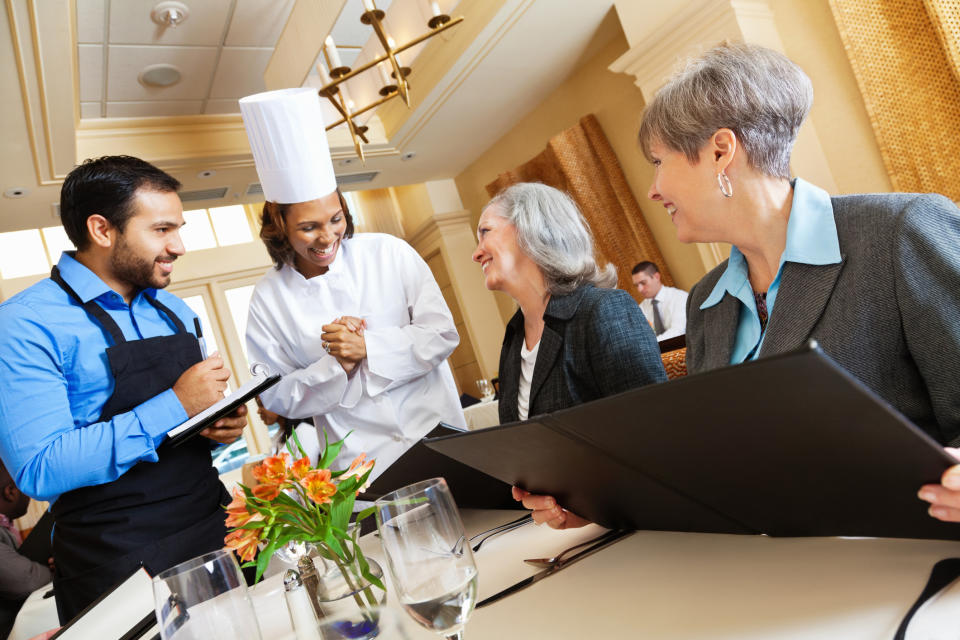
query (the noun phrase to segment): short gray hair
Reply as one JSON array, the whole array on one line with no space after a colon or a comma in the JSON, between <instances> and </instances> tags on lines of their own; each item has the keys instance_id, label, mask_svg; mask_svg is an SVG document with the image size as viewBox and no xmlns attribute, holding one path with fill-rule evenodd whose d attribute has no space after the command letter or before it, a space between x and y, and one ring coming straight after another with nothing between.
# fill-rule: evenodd
<instances>
[{"instance_id":1,"label":"short gray hair","mask_svg":"<svg viewBox=\"0 0 960 640\"><path fill-rule=\"evenodd\" d=\"M594 251L593 237L588 223L571 197L561 190L539 183L516 183L497 194L484 208L484 211L496 206L495 212L515 226L520 249L535 262L544 275L549 293L555 296L569 293L586 283L591 283L599 287L608 288L615 286L617 279L615 267L610 263L602 270L597 264Z\"/></svg>"},{"instance_id":2,"label":"short gray hair","mask_svg":"<svg viewBox=\"0 0 960 640\"><path fill-rule=\"evenodd\" d=\"M813 90L809 77L794 63L779 52L757 45L724 43L689 61L685 69L674 75L656 94L645 110L640 128L639 139L644 155L652 162L650 145L658 142L675 151L683 152L691 162L697 163L699 150L718 129L728 128L734 131L752 166L763 173L775 177L790 178L789 161L798 130L812 106Z\"/></svg>"}]
</instances>

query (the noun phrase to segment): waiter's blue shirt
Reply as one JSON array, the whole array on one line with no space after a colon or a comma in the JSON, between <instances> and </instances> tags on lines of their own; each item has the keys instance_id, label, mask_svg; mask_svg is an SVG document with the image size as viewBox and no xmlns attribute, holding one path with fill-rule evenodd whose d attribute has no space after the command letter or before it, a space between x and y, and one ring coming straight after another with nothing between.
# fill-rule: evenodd
<instances>
[{"instance_id":1,"label":"waiter's blue shirt","mask_svg":"<svg viewBox=\"0 0 960 640\"><path fill-rule=\"evenodd\" d=\"M769 322L773 317L776 298L779 289L784 263L789 262L813 265L835 264L841 262L839 243L830 195L825 191L798 178L794 182L794 190L784 252L781 256L777 273L767 292L766 302ZM737 364L749 359L755 359L760 352L765 334L761 329L761 324L753 290L749 280L747 261L738 248L733 245L726 269L700 308L705 309L718 304L727 293L740 301L739 319L730 364Z\"/></svg>"},{"instance_id":2,"label":"waiter's blue shirt","mask_svg":"<svg viewBox=\"0 0 960 640\"><path fill-rule=\"evenodd\" d=\"M189 418L175 394L169 389L128 411L100 423L102 409L115 388L105 350L113 344L109 334L83 308L51 279L45 279L0 304L0 455L21 491L37 499L54 502L59 495L77 488L111 482L140 461L157 462L156 450L168 430ZM149 303L145 296L152 296L176 314L190 331L196 314L178 297L152 288L137 293L130 305L69 253L63 253L58 264L62 278L84 301L95 300L116 322L128 341L173 334L177 331L167 316Z\"/></svg>"}]
</instances>

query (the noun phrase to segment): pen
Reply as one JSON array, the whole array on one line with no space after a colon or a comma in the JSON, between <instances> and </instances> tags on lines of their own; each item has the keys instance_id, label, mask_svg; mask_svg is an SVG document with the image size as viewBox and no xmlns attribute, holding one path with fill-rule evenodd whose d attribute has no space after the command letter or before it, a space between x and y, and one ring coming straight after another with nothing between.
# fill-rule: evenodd
<instances>
[{"instance_id":1,"label":"pen","mask_svg":"<svg viewBox=\"0 0 960 640\"><path fill-rule=\"evenodd\" d=\"M205 341L203 337L201 325L199 318L195 316L194 321L197 339L200 347L202 358L206 360L207 356Z\"/></svg>"}]
</instances>

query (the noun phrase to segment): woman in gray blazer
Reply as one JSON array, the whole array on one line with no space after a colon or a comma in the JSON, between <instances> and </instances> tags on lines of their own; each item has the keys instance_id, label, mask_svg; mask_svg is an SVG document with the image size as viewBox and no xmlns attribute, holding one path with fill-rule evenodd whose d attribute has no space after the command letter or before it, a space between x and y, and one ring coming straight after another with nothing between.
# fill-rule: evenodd
<instances>
[{"instance_id":1,"label":"woman in gray blazer","mask_svg":"<svg viewBox=\"0 0 960 640\"><path fill-rule=\"evenodd\" d=\"M690 292L687 310L687 367L691 373L794 350L812 338L837 362L944 446L960 443L960 303L960 210L940 195L896 194L833 196L799 178L791 179L789 162L796 135L811 106L813 93L809 77L781 53L755 45L722 44L692 61L661 88L644 112L639 139L644 153L656 170L648 196L664 205L682 242L726 242L732 245L730 258L708 273ZM946 472L941 484L922 487L919 497L931 503L931 516L960 522L960 467ZM543 512L538 519L548 521L557 507L529 496L524 504Z\"/></svg>"},{"instance_id":2,"label":"woman in gray blazer","mask_svg":"<svg viewBox=\"0 0 960 640\"><path fill-rule=\"evenodd\" d=\"M614 288L617 278L612 264L601 270L595 261L592 236L586 221L570 197L560 190L538 183L517 183L498 194L484 208L478 226L478 245L472 259L481 264L487 289L507 292L520 307L508 324L500 356L500 423L526 419L666 379L655 335L630 294Z\"/></svg>"}]
</instances>

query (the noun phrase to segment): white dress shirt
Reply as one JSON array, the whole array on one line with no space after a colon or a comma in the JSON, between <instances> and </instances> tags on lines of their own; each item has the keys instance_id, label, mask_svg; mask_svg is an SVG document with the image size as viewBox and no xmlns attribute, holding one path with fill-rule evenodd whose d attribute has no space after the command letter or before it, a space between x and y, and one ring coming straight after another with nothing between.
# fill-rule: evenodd
<instances>
[{"instance_id":1,"label":"white dress shirt","mask_svg":"<svg viewBox=\"0 0 960 640\"><path fill-rule=\"evenodd\" d=\"M686 320L686 305L688 296L687 292L676 288L663 285L655 297L658 303L658 308L665 331L656 337L659 341L685 334ZM644 299L639 305L649 323L653 326L653 308L651 299Z\"/></svg>"},{"instance_id":2,"label":"white dress shirt","mask_svg":"<svg viewBox=\"0 0 960 640\"><path fill-rule=\"evenodd\" d=\"M360 452L377 461L371 479L375 478L440 421L462 427L465 423L454 380L446 360L460 341L450 312L428 266L406 242L387 234L360 234L343 241L327 273L307 279L291 266L270 270L256 286L251 299L246 338L250 363L263 363L285 377L260 396L265 408L291 418L312 418L317 430L325 429L331 441L343 439L350 431L333 469L345 468ZM339 363L322 348L321 327L344 315L365 319L368 325L364 333L367 355L349 378Z\"/></svg>"}]
</instances>

